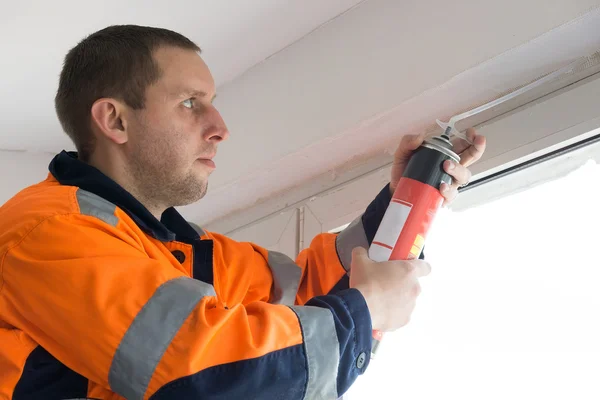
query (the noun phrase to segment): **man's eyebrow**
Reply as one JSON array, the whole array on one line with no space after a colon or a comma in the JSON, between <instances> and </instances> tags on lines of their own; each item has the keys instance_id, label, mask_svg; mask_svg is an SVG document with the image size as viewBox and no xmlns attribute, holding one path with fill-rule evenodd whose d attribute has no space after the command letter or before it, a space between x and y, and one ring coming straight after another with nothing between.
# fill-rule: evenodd
<instances>
[{"instance_id":1,"label":"man's eyebrow","mask_svg":"<svg viewBox=\"0 0 600 400\"><path fill-rule=\"evenodd\" d=\"M184 90L180 93L179 97L192 97L203 98L207 97L208 94L206 92L197 90ZM211 99L210 101L213 102L217 96L218 95L214 94Z\"/></svg>"}]
</instances>

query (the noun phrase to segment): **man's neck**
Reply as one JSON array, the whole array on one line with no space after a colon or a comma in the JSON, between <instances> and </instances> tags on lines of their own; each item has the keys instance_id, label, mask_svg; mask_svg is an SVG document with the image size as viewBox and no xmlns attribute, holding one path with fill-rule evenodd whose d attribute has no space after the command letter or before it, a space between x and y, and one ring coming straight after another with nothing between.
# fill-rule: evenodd
<instances>
[{"instance_id":1,"label":"man's neck","mask_svg":"<svg viewBox=\"0 0 600 400\"><path fill-rule=\"evenodd\" d=\"M146 196L140 191L138 186L131 177L126 168L123 167L123 163L118 160L111 159L110 157L104 157L100 154L95 154L88 162L88 164L96 168L119 185L129 193L147 209L159 222L163 213L168 207L162 204L158 204L157 201Z\"/></svg>"}]
</instances>

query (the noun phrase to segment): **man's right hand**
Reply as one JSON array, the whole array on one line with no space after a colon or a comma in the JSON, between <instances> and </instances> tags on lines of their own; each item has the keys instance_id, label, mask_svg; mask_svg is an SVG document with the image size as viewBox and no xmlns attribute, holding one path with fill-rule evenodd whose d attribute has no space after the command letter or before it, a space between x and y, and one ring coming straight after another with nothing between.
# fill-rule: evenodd
<instances>
[{"instance_id":1,"label":"man's right hand","mask_svg":"<svg viewBox=\"0 0 600 400\"><path fill-rule=\"evenodd\" d=\"M370 259L366 250L361 247L353 249L350 277L350 287L359 290L365 299L371 315L373 329L385 332L397 329L408 323L421 290L418 279L429 274L431 270L430 264L422 260L374 262Z\"/></svg>"}]
</instances>

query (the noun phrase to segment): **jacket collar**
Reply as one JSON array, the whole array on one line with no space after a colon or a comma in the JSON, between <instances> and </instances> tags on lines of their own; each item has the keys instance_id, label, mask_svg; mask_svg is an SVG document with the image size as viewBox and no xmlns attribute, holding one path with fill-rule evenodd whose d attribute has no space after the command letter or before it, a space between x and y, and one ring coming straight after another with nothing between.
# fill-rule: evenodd
<instances>
[{"instance_id":1,"label":"jacket collar","mask_svg":"<svg viewBox=\"0 0 600 400\"><path fill-rule=\"evenodd\" d=\"M117 183L94 167L79 160L76 152L63 151L56 155L49 165L49 171L60 184L64 185L75 186L95 194L116 205L129 215L138 225L142 229L148 234L163 242L175 240L190 242L199 238L198 234L180 214L172 207L166 210L162 215L160 221L153 216L144 205Z\"/></svg>"}]
</instances>

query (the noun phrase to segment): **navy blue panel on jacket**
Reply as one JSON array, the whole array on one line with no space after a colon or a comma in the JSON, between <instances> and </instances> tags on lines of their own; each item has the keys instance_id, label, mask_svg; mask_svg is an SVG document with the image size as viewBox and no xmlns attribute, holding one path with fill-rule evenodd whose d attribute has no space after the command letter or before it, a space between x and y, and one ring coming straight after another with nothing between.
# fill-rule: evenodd
<instances>
[{"instance_id":1,"label":"navy blue panel on jacket","mask_svg":"<svg viewBox=\"0 0 600 400\"><path fill-rule=\"evenodd\" d=\"M201 398L205 400L236 399L284 399L289 400L304 399L308 380L308 365L305 346L301 344L267 354L261 357L215 366L186 377L171 382L164 386L152 396L150 400L184 399ZM348 289L335 295L319 296L308 301L307 305L332 310L339 345L340 357L337 379L338 396L343 395L359 375L365 371L370 357L372 327L369 313L363 296L356 289Z\"/></svg>"},{"instance_id":2,"label":"navy blue panel on jacket","mask_svg":"<svg viewBox=\"0 0 600 400\"><path fill-rule=\"evenodd\" d=\"M349 288L349 276L348 274L344 274L343 276L329 292L328 294L334 294L347 289Z\"/></svg>"},{"instance_id":3,"label":"navy blue panel on jacket","mask_svg":"<svg viewBox=\"0 0 600 400\"><path fill-rule=\"evenodd\" d=\"M208 283L213 284L213 252L214 244L212 240L196 240L193 244L194 253L193 276L194 278Z\"/></svg>"},{"instance_id":4,"label":"navy blue panel on jacket","mask_svg":"<svg viewBox=\"0 0 600 400\"><path fill-rule=\"evenodd\" d=\"M164 386L152 396L150 400L195 399L217 400L234 399L303 399L306 383L306 364L303 346L298 345L270 353L262 357L215 366L190 376L178 379Z\"/></svg>"},{"instance_id":5,"label":"navy blue panel on jacket","mask_svg":"<svg viewBox=\"0 0 600 400\"><path fill-rule=\"evenodd\" d=\"M369 205L363 214L362 219L364 229L369 245L371 244L390 202L392 197L389 186L389 184L383 188Z\"/></svg>"},{"instance_id":6,"label":"navy blue panel on jacket","mask_svg":"<svg viewBox=\"0 0 600 400\"><path fill-rule=\"evenodd\" d=\"M81 398L87 398L88 380L67 367L50 354L39 345L31 353L26 361L22 375L15 388L13 394L13 400L57 400Z\"/></svg>"}]
</instances>

